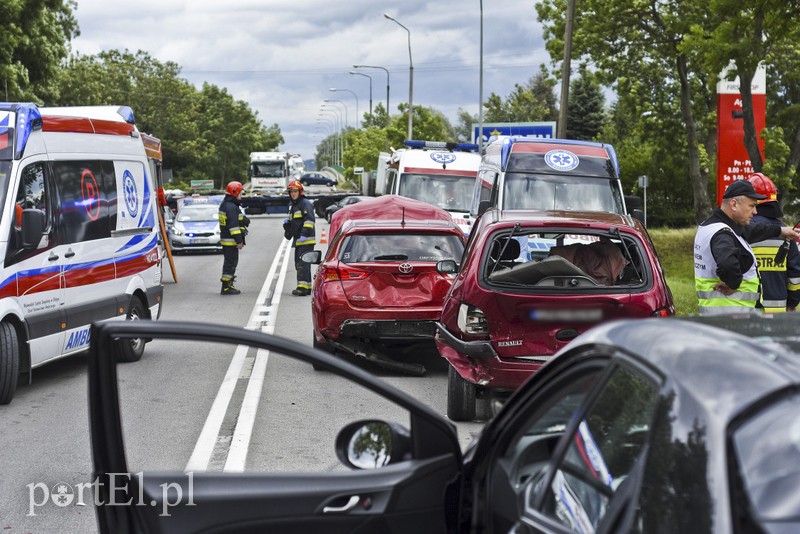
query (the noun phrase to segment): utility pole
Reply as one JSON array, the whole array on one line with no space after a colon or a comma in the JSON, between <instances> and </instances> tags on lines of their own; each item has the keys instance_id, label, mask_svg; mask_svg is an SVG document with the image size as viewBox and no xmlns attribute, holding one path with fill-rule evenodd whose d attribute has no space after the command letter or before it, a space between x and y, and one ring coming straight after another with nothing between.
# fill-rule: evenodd
<instances>
[{"instance_id":1,"label":"utility pole","mask_svg":"<svg viewBox=\"0 0 800 534\"><path fill-rule=\"evenodd\" d=\"M568 109L569 105L569 91L571 67L571 56L573 27L575 15L575 0L568 0L564 40L564 58L562 64L562 70L561 91L559 115L557 134L557 138L566 138Z\"/></svg>"}]
</instances>

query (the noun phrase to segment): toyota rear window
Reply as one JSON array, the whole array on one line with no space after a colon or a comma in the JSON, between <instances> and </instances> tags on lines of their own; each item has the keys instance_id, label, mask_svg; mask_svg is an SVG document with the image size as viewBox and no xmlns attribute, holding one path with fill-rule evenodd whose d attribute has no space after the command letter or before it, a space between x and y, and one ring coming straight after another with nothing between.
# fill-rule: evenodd
<instances>
[{"instance_id":1,"label":"toyota rear window","mask_svg":"<svg viewBox=\"0 0 800 534\"><path fill-rule=\"evenodd\" d=\"M346 263L392 261L412 261L435 262L442 260L458 260L463 253L464 245L460 238L452 234L402 233L404 234L360 234L349 236L342 245L339 259Z\"/></svg>"}]
</instances>

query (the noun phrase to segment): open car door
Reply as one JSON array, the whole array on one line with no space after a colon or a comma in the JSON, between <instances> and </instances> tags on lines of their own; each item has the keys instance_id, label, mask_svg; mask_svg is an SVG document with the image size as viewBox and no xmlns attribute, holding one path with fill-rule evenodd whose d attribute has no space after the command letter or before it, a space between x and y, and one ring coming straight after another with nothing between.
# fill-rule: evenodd
<instances>
[{"instance_id":1,"label":"open car door","mask_svg":"<svg viewBox=\"0 0 800 534\"><path fill-rule=\"evenodd\" d=\"M456 532L461 486L462 458L454 426L435 411L406 394L349 363L295 342L252 330L201 323L134 321L118 321L93 325L89 361L89 405L95 501L99 532L107 533L144 532L240 532L251 531L277 533L400 532ZM286 356L293 365L314 364L330 371L322 374L345 397L353 396L353 389L362 389L377 400L353 407L362 421L339 421L341 414L323 416L343 428L332 442L340 462L315 465L314 458L295 457L295 465L304 464L304 472L285 471L273 468L282 456L292 456L296 451L282 442L290 431L275 427L254 429L245 471L231 471L204 464L199 470L184 469L196 434L190 423L193 417L206 418L208 395L197 391L198 367L169 353L169 347L190 343L197 358L223 357L233 354L276 357ZM197 397L198 410L181 407L179 420L157 418L177 411L173 407L152 404L152 413L143 413L143 405L126 397L140 393L151 403L159 402L123 369L118 373L115 355L120 343L137 338L151 339L153 366L172 357L179 361L154 377L179 390L182 398ZM296 426L304 421L292 420L291 414L272 414L269 424ZM281 446L252 453L260 436L280 440ZM303 442L315 439L317 421L311 421L312 431L294 433ZM408 417L407 426L370 417L374 409L379 417ZM372 469L342 469L342 463L350 467L379 467ZM178 464L177 468L169 464L170 457ZM188 378L179 377L184 369Z\"/></svg>"}]
</instances>

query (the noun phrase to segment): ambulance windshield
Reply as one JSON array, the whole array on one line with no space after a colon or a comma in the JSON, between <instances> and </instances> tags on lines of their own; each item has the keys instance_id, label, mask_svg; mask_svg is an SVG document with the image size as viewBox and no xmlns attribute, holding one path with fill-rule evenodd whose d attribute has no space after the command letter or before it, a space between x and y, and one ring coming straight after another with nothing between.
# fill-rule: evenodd
<instances>
[{"instance_id":1,"label":"ambulance windshield","mask_svg":"<svg viewBox=\"0 0 800 534\"><path fill-rule=\"evenodd\" d=\"M503 192L503 209L590 211L597 211L617 213L625 213L622 196L616 179L598 178L570 175L555 175L528 173L509 173L506 176Z\"/></svg>"},{"instance_id":2,"label":"ambulance windshield","mask_svg":"<svg viewBox=\"0 0 800 534\"><path fill-rule=\"evenodd\" d=\"M399 195L423 201L449 211L460 212L469 212L475 181L475 176L443 175L434 175L411 173L404 173L401 178L398 191Z\"/></svg>"}]
</instances>

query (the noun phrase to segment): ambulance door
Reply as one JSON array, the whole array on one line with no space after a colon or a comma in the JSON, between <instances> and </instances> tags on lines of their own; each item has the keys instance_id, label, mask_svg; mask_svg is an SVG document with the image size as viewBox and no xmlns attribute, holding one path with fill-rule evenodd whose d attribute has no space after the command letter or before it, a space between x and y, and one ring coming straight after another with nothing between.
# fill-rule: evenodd
<instances>
[{"instance_id":1,"label":"ambulance door","mask_svg":"<svg viewBox=\"0 0 800 534\"><path fill-rule=\"evenodd\" d=\"M64 256L59 248L54 216L56 196L50 168L45 160L36 161L33 157L21 161L18 184L12 190L15 196L6 205L11 207L13 215L10 222L10 230L2 274L3 294L11 296L16 300L16 307L26 323L32 368L61 354L66 316L62 273ZM26 248L23 243L22 214L24 210L40 210L44 215L44 231L37 246Z\"/></svg>"},{"instance_id":2,"label":"ambulance door","mask_svg":"<svg viewBox=\"0 0 800 534\"><path fill-rule=\"evenodd\" d=\"M116 274L113 258L114 254L109 217L110 205L117 199L108 197L104 183L104 169L113 164L109 161L97 160L60 160L52 163L58 189L60 206L59 228L62 235L64 264L63 274L64 292L67 305L67 325L63 348L65 354L89 348L89 328L92 322L114 317L118 309L117 297L120 291L115 285Z\"/></svg>"}]
</instances>

